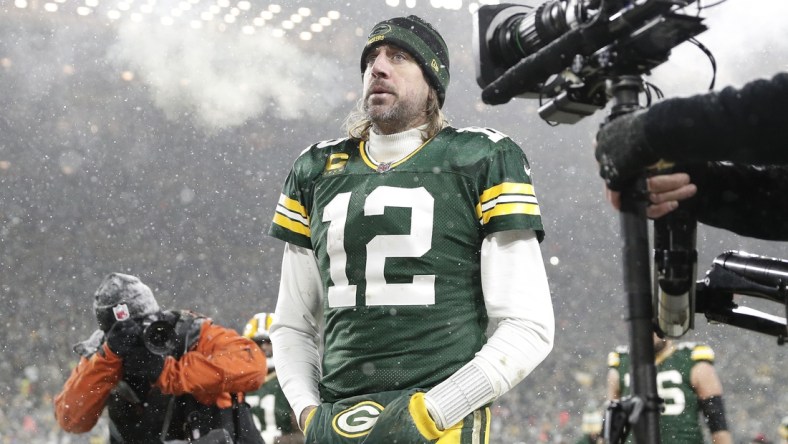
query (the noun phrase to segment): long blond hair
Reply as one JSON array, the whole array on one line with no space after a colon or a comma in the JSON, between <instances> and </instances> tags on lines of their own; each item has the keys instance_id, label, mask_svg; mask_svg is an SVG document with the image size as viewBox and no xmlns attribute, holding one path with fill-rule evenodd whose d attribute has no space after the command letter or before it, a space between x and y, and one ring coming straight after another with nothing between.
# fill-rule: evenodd
<instances>
[{"instance_id":1,"label":"long blond hair","mask_svg":"<svg viewBox=\"0 0 788 444\"><path fill-rule=\"evenodd\" d=\"M369 133L373 125L363 108L363 97L357 101L356 106L349 114L346 118L342 126L350 139L363 140L369 140ZM444 128L449 125L448 120L441 110L437 94L434 88L431 87L428 94L426 105L427 127L422 133L422 140L425 141L433 137Z\"/></svg>"}]
</instances>

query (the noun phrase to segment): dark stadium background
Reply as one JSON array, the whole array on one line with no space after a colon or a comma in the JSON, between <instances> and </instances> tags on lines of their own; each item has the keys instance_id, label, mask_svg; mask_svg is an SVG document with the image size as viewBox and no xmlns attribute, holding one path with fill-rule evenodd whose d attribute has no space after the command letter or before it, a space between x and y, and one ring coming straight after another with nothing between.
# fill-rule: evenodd
<instances>
[{"instance_id":1,"label":"dark stadium background","mask_svg":"<svg viewBox=\"0 0 788 444\"><path fill-rule=\"evenodd\" d=\"M136 274L152 287L163 307L194 309L239 330L254 311L273 311L277 291L281 244L265 236L282 183L292 161L309 143L341 136L339 126L361 90L358 54L372 23L411 12L425 17L445 35L451 54L451 80L445 110L454 126L491 126L511 136L528 154L548 234L541 246L549 275L557 321L555 351L522 383L496 403L495 443L575 442L584 410L602 406L606 353L627 339L620 268L620 241L617 214L605 203L590 144L603 112L570 126L550 127L535 114L537 103L520 99L495 108L483 104L475 80L469 2L455 0L281 1L279 9L261 1L0 0L0 409L0 442L51 443L103 442L105 423L87 435L65 437L54 422L51 402L77 360L70 347L95 329L90 297L103 276L112 270ZM707 342L716 350L730 424L738 443L761 432L776 440L778 420L788 412L786 353L774 338L708 322L698 315L696 328L683 339ZM730 0L706 13L710 30L699 37L715 53L719 66L717 88L785 70L788 57L784 21L788 8L782 0ZM682 46L650 78L669 96L702 92L712 78L708 62L695 48ZM755 241L706 227L699 227L699 273L706 270L715 256L731 248L786 259L786 244ZM778 307L750 301L749 305L782 316ZM199 15L215 6L212 19ZM252 22L263 11L272 18ZM293 29L281 28L286 19Z\"/></svg>"}]
</instances>

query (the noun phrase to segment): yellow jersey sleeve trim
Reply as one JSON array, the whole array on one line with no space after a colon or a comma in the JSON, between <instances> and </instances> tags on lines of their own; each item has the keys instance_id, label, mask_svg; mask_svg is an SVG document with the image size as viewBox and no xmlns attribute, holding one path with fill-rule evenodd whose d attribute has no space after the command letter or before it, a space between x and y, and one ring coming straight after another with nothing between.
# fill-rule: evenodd
<instances>
[{"instance_id":1,"label":"yellow jersey sleeve trim","mask_svg":"<svg viewBox=\"0 0 788 444\"><path fill-rule=\"evenodd\" d=\"M279 213L276 213L273 220L274 223L290 231L309 237L311 237L311 233L309 227L299 222L290 219L286 217Z\"/></svg>"},{"instance_id":2,"label":"yellow jersey sleeve trim","mask_svg":"<svg viewBox=\"0 0 788 444\"><path fill-rule=\"evenodd\" d=\"M691 355L691 359L694 361L698 361L703 360L713 362L715 358L715 354L711 347L704 345L700 345L693 348Z\"/></svg>"},{"instance_id":3,"label":"yellow jersey sleeve trim","mask_svg":"<svg viewBox=\"0 0 788 444\"><path fill-rule=\"evenodd\" d=\"M538 204L520 203L505 203L503 204L499 204L482 214L482 223L486 225L490 219L497 216L518 214L531 215L540 215L540 210Z\"/></svg>"},{"instance_id":4,"label":"yellow jersey sleeve trim","mask_svg":"<svg viewBox=\"0 0 788 444\"><path fill-rule=\"evenodd\" d=\"M280 199L279 204L289 210L299 214L306 219L308 218L305 207L296 200L290 198L284 195L280 195Z\"/></svg>"},{"instance_id":5,"label":"yellow jersey sleeve trim","mask_svg":"<svg viewBox=\"0 0 788 444\"><path fill-rule=\"evenodd\" d=\"M608 355L607 359L607 363L608 367L613 367L618 368L620 365L620 354L617 352L610 352Z\"/></svg>"},{"instance_id":6,"label":"yellow jersey sleeve trim","mask_svg":"<svg viewBox=\"0 0 788 444\"><path fill-rule=\"evenodd\" d=\"M532 184L506 182L490 188L486 190L481 194L480 199L481 204L498 197L503 194L519 194L533 196L534 194L534 189Z\"/></svg>"}]
</instances>

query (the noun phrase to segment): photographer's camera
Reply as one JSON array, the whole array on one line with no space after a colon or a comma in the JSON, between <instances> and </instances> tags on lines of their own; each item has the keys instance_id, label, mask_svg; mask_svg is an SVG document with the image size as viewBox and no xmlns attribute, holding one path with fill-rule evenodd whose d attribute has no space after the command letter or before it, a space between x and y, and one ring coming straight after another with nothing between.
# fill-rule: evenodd
<instances>
[{"instance_id":1,"label":"photographer's camera","mask_svg":"<svg viewBox=\"0 0 788 444\"><path fill-rule=\"evenodd\" d=\"M175 326L177 320L167 319L160 315L149 315L142 319L141 323L143 327L142 339L145 346L152 353L162 356L172 355L175 353L177 345L177 336Z\"/></svg>"}]
</instances>

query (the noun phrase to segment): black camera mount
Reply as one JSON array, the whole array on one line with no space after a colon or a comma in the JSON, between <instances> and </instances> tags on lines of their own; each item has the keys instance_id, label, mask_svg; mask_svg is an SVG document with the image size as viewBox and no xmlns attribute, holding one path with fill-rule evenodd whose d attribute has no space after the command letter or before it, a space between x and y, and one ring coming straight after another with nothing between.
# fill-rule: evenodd
<instances>
[{"instance_id":1,"label":"black camera mount","mask_svg":"<svg viewBox=\"0 0 788 444\"><path fill-rule=\"evenodd\" d=\"M638 2L626 0L551 0L536 8L520 5L506 4L482 6L474 16L474 50L476 57L477 83L483 88L482 101L492 105L504 104L516 97L538 99L543 102L538 114L546 121L561 123L574 123L604 107L609 99L608 82L623 75L644 75L667 60L673 47L706 30L702 18L678 13L678 6L685 6L695 1L646 0Z\"/></svg>"}]
</instances>

